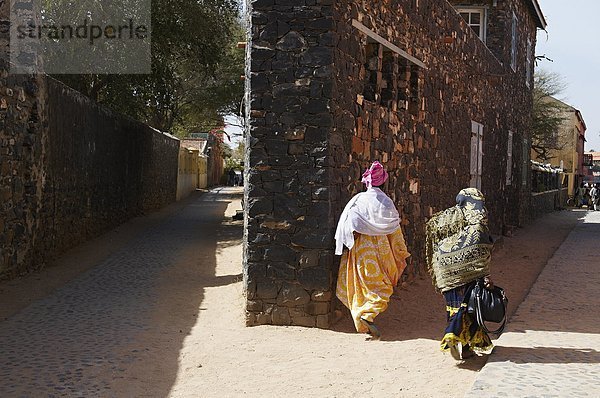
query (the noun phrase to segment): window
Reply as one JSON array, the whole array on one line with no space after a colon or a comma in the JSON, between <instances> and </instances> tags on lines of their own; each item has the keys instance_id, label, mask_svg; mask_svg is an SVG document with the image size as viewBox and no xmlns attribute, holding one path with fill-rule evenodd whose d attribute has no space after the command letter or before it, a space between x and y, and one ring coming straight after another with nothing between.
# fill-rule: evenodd
<instances>
[{"instance_id":1,"label":"window","mask_svg":"<svg viewBox=\"0 0 600 398\"><path fill-rule=\"evenodd\" d=\"M512 21L511 34L511 67L513 71L516 71L517 61L517 57L518 35L518 20L516 15L513 11Z\"/></svg>"},{"instance_id":2,"label":"window","mask_svg":"<svg viewBox=\"0 0 600 398\"><path fill-rule=\"evenodd\" d=\"M471 150L470 173L471 177L470 186L481 190L482 182L483 145L483 125L472 120L471 141Z\"/></svg>"},{"instance_id":3,"label":"window","mask_svg":"<svg viewBox=\"0 0 600 398\"><path fill-rule=\"evenodd\" d=\"M512 184L512 174L513 158L512 160L513 152L513 132L509 130L508 135L508 139L507 160L506 181L506 185L508 186Z\"/></svg>"},{"instance_id":4,"label":"window","mask_svg":"<svg viewBox=\"0 0 600 398\"><path fill-rule=\"evenodd\" d=\"M421 94L421 69L426 69L426 65L416 58L410 55L392 43L377 34L356 20L352 20L352 25L365 34L367 41L365 51L366 58L363 99L396 111L400 109L407 110L415 115L419 112L419 101Z\"/></svg>"},{"instance_id":5,"label":"window","mask_svg":"<svg viewBox=\"0 0 600 398\"><path fill-rule=\"evenodd\" d=\"M459 8L458 11L463 18L481 40L485 43L486 37L486 10L483 8Z\"/></svg>"},{"instance_id":6,"label":"window","mask_svg":"<svg viewBox=\"0 0 600 398\"><path fill-rule=\"evenodd\" d=\"M417 114L419 110L420 88L419 77L419 66L411 64L397 54L378 43L367 43L366 50L365 77L363 95L364 99L395 111L406 110L413 114Z\"/></svg>"},{"instance_id":7,"label":"window","mask_svg":"<svg viewBox=\"0 0 600 398\"><path fill-rule=\"evenodd\" d=\"M527 49L526 70L526 85L529 89L530 88L532 79L533 59L532 61L533 56L533 52L531 39L529 37L527 40Z\"/></svg>"}]
</instances>

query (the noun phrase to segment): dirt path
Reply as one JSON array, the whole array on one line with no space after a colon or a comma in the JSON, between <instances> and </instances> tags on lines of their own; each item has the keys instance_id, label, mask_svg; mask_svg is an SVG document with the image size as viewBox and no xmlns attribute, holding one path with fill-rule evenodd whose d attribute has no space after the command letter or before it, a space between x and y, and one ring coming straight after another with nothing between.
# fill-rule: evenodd
<instances>
[{"instance_id":1,"label":"dirt path","mask_svg":"<svg viewBox=\"0 0 600 398\"><path fill-rule=\"evenodd\" d=\"M383 341L369 341L355 332L349 319L343 319L331 330L267 326L244 328L242 308L244 303L241 279L241 222L220 221L218 215L233 215L240 201L215 198L214 202L191 201L178 213L179 221L168 221L159 232L177 237L188 236L183 243L181 239L168 241L172 251L166 264L160 256L166 249L141 246L147 253L146 261L162 261L163 265L150 276L152 291L143 290L143 307L131 306L131 318L138 321L134 332L127 328L114 330L123 334L114 347L99 350L104 356L86 374L105 392L86 396L206 397L353 396L462 397L471 386L485 359L479 358L464 364L457 364L451 357L440 352L438 342L445 324L443 299L434 292L429 279L423 278L401 291L378 321L384 335ZM522 301L544 265L580 218L579 212L561 212L550 215L505 239L504 246L494 257L493 274L495 282L507 290L512 310ZM28 306L1 324L3 328L30 310ZM39 285L19 281L20 295L27 296L29 286ZM48 293L50 298L79 282L75 279L56 291ZM70 345L75 360L79 360L76 346ZM5 365L0 378L12 375ZM0 292L0 301L5 302L7 296ZM41 276L31 276L32 281Z\"/></svg>"},{"instance_id":2,"label":"dirt path","mask_svg":"<svg viewBox=\"0 0 600 398\"><path fill-rule=\"evenodd\" d=\"M342 320L332 331L298 328L265 327L243 328L239 308L242 299L240 283L208 290L198 322L186 340L180 356L180 371L170 395L176 397L194 397L202 390L202 396L361 396L460 397L470 388L485 360L481 358L459 365L450 357L440 352L438 342L445 323L443 301L434 291L428 279L422 279L404 290L400 291L389 310L380 317L379 324L385 335L383 341L367 341L364 336L355 334L349 319ZM511 313L524 298L547 261L577 222L581 215L573 212L562 212L550 215L525 229L518 230L514 237L505 239L503 250L495 255L493 273L496 283L506 288L511 301ZM217 262L217 271L225 274L235 272L240 248L230 247ZM422 303L438 303L431 307L424 307Z\"/></svg>"}]
</instances>

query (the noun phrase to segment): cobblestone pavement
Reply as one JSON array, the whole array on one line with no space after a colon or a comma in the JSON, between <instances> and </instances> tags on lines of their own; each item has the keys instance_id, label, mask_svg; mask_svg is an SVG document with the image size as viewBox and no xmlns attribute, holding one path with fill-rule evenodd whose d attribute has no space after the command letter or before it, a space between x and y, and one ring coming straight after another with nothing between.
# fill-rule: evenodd
<instances>
[{"instance_id":1,"label":"cobblestone pavement","mask_svg":"<svg viewBox=\"0 0 600 398\"><path fill-rule=\"evenodd\" d=\"M525 300L510 321L507 331L497 340L495 349L488 362L481 371L467 397L599 397L600 391L600 212L588 212L583 221L575 228L549 261Z\"/></svg>"},{"instance_id":2,"label":"cobblestone pavement","mask_svg":"<svg viewBox=\"0 0 600 398\"><path fill-rule=\"evenodd\" d=\"M145 232L92 269L45 298L36 302L0 324L0 397L114 397L110 384L125 378L127 369L143 360L144 352L153 348L136 346L138 336L155 327L151 322L152 312L158 301L156 291L161 276L180 260L183 253L204 243L208 238L214 248L224 212L232 195L241 193L239 188L219 188L203 195L159 225ZM161 329L156 334L165 333Z\"/></svg>"}]
</instances>

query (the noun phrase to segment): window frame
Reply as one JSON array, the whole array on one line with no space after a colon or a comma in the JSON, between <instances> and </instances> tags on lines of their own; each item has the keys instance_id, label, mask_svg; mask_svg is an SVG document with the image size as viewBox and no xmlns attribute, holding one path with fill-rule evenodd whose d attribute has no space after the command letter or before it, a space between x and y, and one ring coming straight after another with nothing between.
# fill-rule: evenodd
<instances>
[{"instance_id":1,"label":"window frame","mask_svg":"<svg viewBox=\"0 0 600 398\"><path fill-rule=\"evenodd\" d=\"M478 13L480 14L480 33L477 37L484 43L486 43L487 35L487 17L488 11L486 7L469 7L464 6L456 8L458 13L468 26L473 30L472 26L475 25L470 23L471 14ZM469 22L460 14L467 13L469 14Z\"/></svg>"},{"instance_id":2,"label":"window frame","mask_svg":"<svg viewBox=\"0 0 600 398\"><path fill-rule=\"evenodd\" d=\"M484 125L473 120L471 120L471 131L470 138L471 136L470 171L470 186L482 190L483 161L483 154L484 156L483 147L484 143L483 138Z\"/></svg>"}]
</instances>

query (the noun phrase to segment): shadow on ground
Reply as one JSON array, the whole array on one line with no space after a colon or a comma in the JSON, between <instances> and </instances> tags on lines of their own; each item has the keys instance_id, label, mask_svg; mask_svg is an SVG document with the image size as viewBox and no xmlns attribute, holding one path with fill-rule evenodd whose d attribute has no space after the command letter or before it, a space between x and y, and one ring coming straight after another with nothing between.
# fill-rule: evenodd
<instances>
[{"instance_id":1,"label":"shadow on ground","mask_svg":"<svg viewBox=\"0 0 600 398\"><path fill-rule=\"evenodd\" d=\"M505 237L503 247L492 256L492 277L496 284L505 288L509 299L509 316L513 315L516 309L525 298L546 264L576 225L583 223L585 213L577 210L557 212L544 216L524 228L518 229L512 237ZM424 275L419 277L405 289L397 290L391 300L387 311L377 317L376 322L383 335L382 341L401 341L419 339L441 340L446 324L445 303L441 295L435 292L428 275L423 271ZM348 311L344 307L342 317L332 328L341 333L356 333ZM478 370L482 366L476 366L474 370ZM467 363L460 366L472 366Z\"/></svg>"},{"instance_id":2,"label":"shadow on ground","mask_svg":"<svg viewBox=\"0 0 600 398\"><path fill-rule=\"evenodd\" d=\"M242 224L223 223L223 216L228 203L239 194L213 191L188 198L189 204L160 224L142 233L96 266L43 299L38 301L1 323L0 336L0 396L167 396L177 377L179 354L185 338L194 326L204 298L205 289L212 286L221 286L239 281L240 275L215 275L217 249L220 244L238 243L242 235Z\"/></svg>"}]
</instances>

